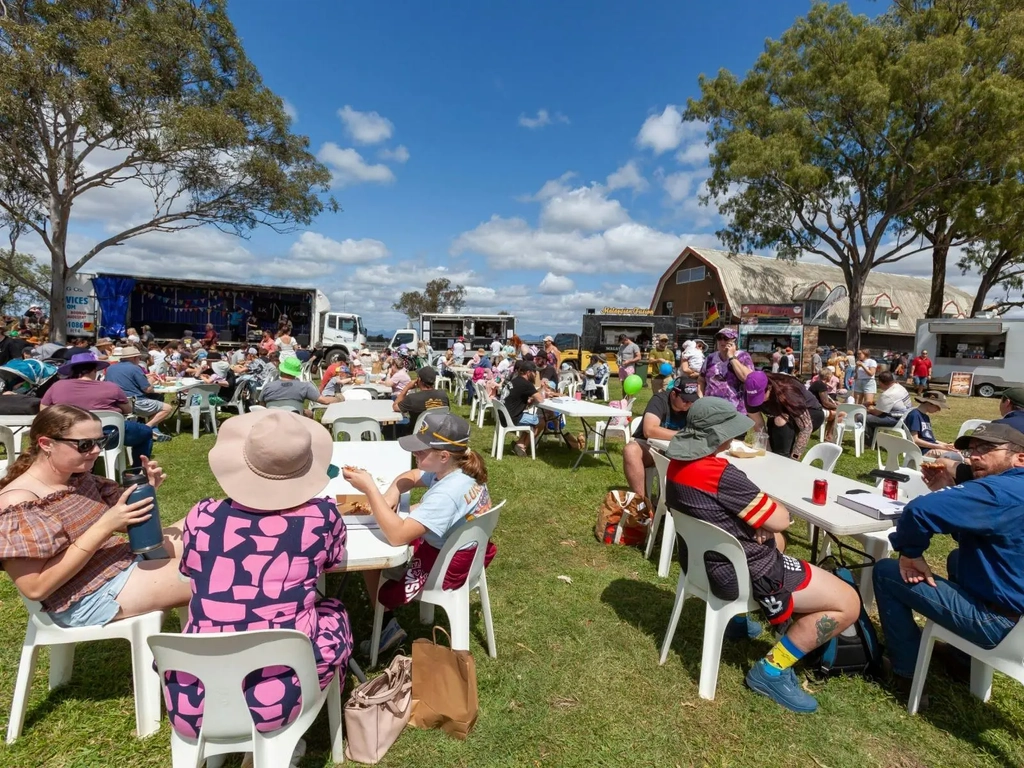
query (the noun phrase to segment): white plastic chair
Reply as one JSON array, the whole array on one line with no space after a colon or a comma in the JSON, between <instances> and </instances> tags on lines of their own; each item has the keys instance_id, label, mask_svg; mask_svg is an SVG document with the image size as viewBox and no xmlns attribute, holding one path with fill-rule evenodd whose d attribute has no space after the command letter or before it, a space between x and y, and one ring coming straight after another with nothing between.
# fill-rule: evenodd
<instances>
[{"instance_id":1,"label":"white plastic chair","mask_svg":"<svg viewBox=\"0 0 1024 768\"><path fill-rule=\"evenodd\" d=\"M612 424L608 421L596 421L594 429L594 451L600 450L600 444L602 439L607 440L609 433L618 433L622 434L625 444L630 442L637 427L633 420L632 413L632 408L636 398L627 398L627 406L622 412L625 418L625 422L621 424Z\"/></svg>"},{"instance_id":2,"label":"white plastic chair","mask_svg":"<svg viewBox=\"0 0 1024 768\"><path fill-rule=\"evenodd\" d=\"M657 449L651 448L650 453L654 462L658 478L659 490L655 513L649 529L645 549L645 558L650 559L653 552L654 544L657 534L659 523L664 523L658 569L659 578L665 578L669 575L675 544L675 526L672 516L667 513L667 475L670 459Z\"/></svg>"},{"instance_id":3,"label":"white plastic chair","mask_svg":"<svg viewBox=\"0 0 1024 768\"><path fill-rule=\"evenodd\" d=\"M112 411L91 411L100 421L102 427L112 426L116 428L118 437L117 445L101 452L100 457L104 461L105 476L109 479L117 481L119 472L123 472L127 465L127 449L125 445L125 418L123 414Z\"/></svg>"},{"instance_id":4,"label":"white plastic chair","mask_svg":"<svg viewBox=\"0 0 1024 768\"><path fill-rule=\"evenodd\" d=\"M5 450L5 458L0 463L0 478L6 475L7 469L15 460L17 455L16 446L16 441L14 433L10 428L4 426L0 426L0 444L2 444Z\"/></svg>"},{"instance_id":5,"label":"white plastic chair","mask_svg":"<svg viewBox=\"0 0 1024 768\"><path fill-rule=\"evenodd\" d=\"M228 633L176 634L156 634L148 639L162 682L166 671L178 671L193 675L202 681L205 691L203 721L198 737L192 738L171 730L172 768L195 768L214 756L237 752L253 752L253 768L279 768L289 765L297 743L313 723L326 701L328 712L333 762L344 762L342 734L340 683L345 670L339 669L326 689L321 691L311 642L303 632L277 629ZM273 732L263 733L257 731L243 693L243 681L248 674L271 664L289 666L298 678L301 689L300 713L291 723Z\"/></svg>"},{"instance_id":6,"label":"white plastic chair","mask_svg":"<svg viewBox=\"0 0 1024 768\"><path fill-rule=\"evenodd\" d=\"M896 471L905 468L919 469L923 459L923 455L919 446L908 440L889 434L876 434L878 468L890 471ZM881 485L884 481L880 479L877 485ZM885 459L883 463L882 455L885 451Z\"/></svg>"},{"instance_id":7,"label":"white plastic chair","mask_svg":"<svg viewBox=\"0 0 1024 768\"><path fill-rule=\"evenodd\" d=\"M176 431L181 432L181 415L183 410L187 410L191 416L193 429L193 440L199 440L200 426L203 414L208 416L213 436L217 435L217 407L210 403L210 397L219 394L221 387L216 384L206 384L192 387L185 391L184 395L189 404L184 407L178 409ZM199 397L199 404L192 405L193 396Z\"/></svg>"},{"instance_id":8,"label":"white plastic chair","mask_svg":"<svg viewBox=\"0 0 1024 768\"><path fill-rule=\"evenodd\" d=\"M713 700L716 692L718 671L724 635L728 623L734 616L759 610L760 606L752 595L752 587L746 557L738 540L727 532L709 523L696 519L676 510L670 510L678 534L687 545L687 567L680 575L669 625L662 646L659 664L665 664L681 614L685 599L694 596L706 602L703 648L700 669L699 694L704 699ZM722 600L712 593L705 568L704 553L714 552L728 559L735 570L739 596L733 601Z\"/></svg>"},{"instance_id":9,"label":"white plastic chair","mask_svg":"<svg viewBox=\"0 0 1024 768\"><path fill-rule=\"evenodd\" d=\"M506 504L504 500L484 514L460 525L448 535L422 590L413 599L420 601L420 621L428 625L434 622L434 606L442 607L449 619L453 650L469 650L470 621L469 602L470 594L474 589L479 590L489 654L490 658L496 658L496 646L484 564L487 545L499 520L500 509ZM456 590L443 590L443 581L456 552L475 544L473 559L465 583ZM370 646L371 650L370 668L376 667L385 608L378 600L375 610Z\"/></svg>"},{"instance_id":10,"label":"white plastic chair","mask_svg":"<svg viewBox=\"0 0 1024 768\"><path fill-rule=\"evenodd\" d=\"M473 383L474 391L474 397L471 404L468 420L471 423L479 418L482 420L481 411L486 410L486 406L489 401L486 391L485 381L481 380ZM482 427L482 421L477 425Z\"/></svg>"},{"instance_id":11,"label":"white plastic chair","mask_svg":"<svg viewBox=\"0 0 1024 768\"><path fill-rule=\"evenodd\" d=\"M254 411L258 411L267 410L267 406L256 404L254 404L248 407L250 412Z\"/></svg>"},{"instance_id":12,"label":"white plastic chair","mask_svg":"<svg viewBox=\"0 0 1024 768\"><path fill-rule=\"evenodd\" d=\"M816 461L821 461L821 467L825 472L832 473L842 453L842 448L836 444L830 443L819 443L807 451L801 460L801 463L811 465Z\"/></svg>"},{"instance_id":13,"label":"white plastic chair","mask_svg":"<svg viewBox=\"0 0 1024 768\"><path fill-rule=\"evenodd\" d=\"M531 458L535 460L535 439L533 427L516 425L512 422L511 416L502 400L494 399L490 404L495 416L495 429L492 438L491 455L498 460L502 460L505 439L508 434L527 432L529 436Z\"/></svg>"},{"instance_id":14,"label":"white plastic chair","mask_svg":"<svg viewBox=\"0 0 1024 768\"><path fill-rule=\"evenodd\" d=\"M964 421L960 428L957 436L958 438L970 432L972 432L981 425L990 423L990 421L985 419L969 419Z\"/></svg>"},{"instance_id":15,"label":"white plastic chair","mask_svg":"<svg viewBox=\"0 0 1024 768\"><path fill-rule=\"evenodd\" d=\"M356 442L367 441L381 441L383 438L380 423L373 419L362 417L341 417L334 420L332 424L332 435L334 440L338 440L343 434L347 440Z\"/></svg>"},{"instance_id":16,"label":"white plastic chair","mask_svg":"<svg viewBox=\"0 0 1024 768\"><path fill-rule=\"evenodd\" d=\"M351 401L364 400L369 401L374 399L372 394L369 390L363 389L349 389L342 393L346 401Z\"/></svg>"},{"instance_id":17,"label":"white plastic chair","mask_svg":"<svg viewBox=\"0 0 1024 768\"><path fill-rule=\"evenodd\" d=\"M6 739L8 744L12 743L21 735L39 650L43 646L50 647L49 676L49 689L53 689L69 681L73 670L76 643L115 639L129 640L131 647L137 737L142 738L159 731L161 717L159 680L153 669L153 656L145 640L161 631L165 613L156 611L129 618L110 622L103 626L90 626L66 629L56 624L37 602L22 597L29 617L14 689Z\"/></svg>"},{"instance_id":18,"label":"white plastic chair","mask_svg":"<svg viewBox=\"0 0 1024 768\"><path fill-rule=\"evenodd\" d=\"M854 436L855 457L860 457L864 449L864 441L867 412L866 407L862 405L842 404L838 406L836 420L836 444L842 446L844 434L849 430Z\"/></svg>"},{"instance_id":19,"label":"white plastic chair","mask_svg":"<svg viewBox=\"0 0 1024 768\"><path fill-rule=\"evenodd\" d=\"M265 406L252 406L249 410L282 410L303 415L303 409L291 402L281 401L271 401Z\"/></svg>"},{"instance_id":20,"label":"white plastic chair","mask_svg":"<svg viewBox=\"0 0 1024 768\"><path fill-rule=\"evenodd\" d=\"M997 670L1020 683L1024 683L1024 622L1020 622L994 649L984 649L966 640L931 620L927 620L923 629L908 705L908 713L912 715L917 713L929 666L934 642L940 640L962 651L972 657L970 683L971 693L984 702L988 701L991 695L993 672Z\"/></svg>"},{"instance_id":21,"label":"white plastic chair","mask_svg":"<svg viewBox=\"0 0 1024 768\"><path fill-rule=\"evenodd\" d=\"M905 425L906 413L898 419L896 424L889 426L879 426L875 428L871 448L876 449L879 435L884 434L888 434L908 440L912 440L912 436Z\"/></svg>"},{"instance_id":22,"label":"white plastic chair","mask_svg":"<svg viewBox=\"0 0 1024 768\"><path fill-rule=\"evenodd\" d=\"M600 379L595 381L595 387L601 399L605 401L610 400L609 389L609 385L610 373L604 376Z\"/></svg>"},{"instance_id":23,"label":"white plastic chair","mask_svg":"<svg viewBox=\"0 0 1024 768\"><path fill-rule=\"evenodd\" d=\"M240 384L235 387L235 390L230 400L218 407L235 410L238 415L244 415L246 411L246 406L245 402L242 398L242 394L245 388L243 384Z\"/></svg>"}]
</instances>

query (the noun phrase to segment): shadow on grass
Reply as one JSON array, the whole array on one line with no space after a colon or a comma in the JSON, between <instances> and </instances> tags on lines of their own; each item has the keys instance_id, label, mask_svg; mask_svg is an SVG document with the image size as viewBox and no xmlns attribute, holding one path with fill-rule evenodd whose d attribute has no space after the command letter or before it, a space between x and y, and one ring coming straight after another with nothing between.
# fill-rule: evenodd
<instances>
[{"instance_id":1,"label":"shadow on grass","mask_svg":"<svg viewBox=\"0 0 1024 768\"><path fill-rule=\"evenodd\" d=\"M674 582L663 587L637 580L617 579L608 584L600 599L613 608L621 620L651 635L659 654L668 624L674 600ZM686 601L670 650L669 659L677 655L695 684L699 682L703 643L704 619L706 604L695 598ZM721 661L745 669L768 649L766 643L745 641L726 641L723 645Z\"/></svg>"}]
</instances>

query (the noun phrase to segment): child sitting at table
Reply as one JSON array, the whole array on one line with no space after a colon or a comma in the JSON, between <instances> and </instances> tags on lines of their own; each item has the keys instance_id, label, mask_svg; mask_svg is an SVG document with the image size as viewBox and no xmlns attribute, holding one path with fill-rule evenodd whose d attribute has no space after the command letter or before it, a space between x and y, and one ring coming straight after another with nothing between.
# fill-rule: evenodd
<instances>
[{"instance_id":1,"label":"child sitting at table","mask_svg":"<svg viewBox=\"0 0 1024 768\"><path fill-rule=\"evenodd\" d=\"M400 445L415 455L417 468L399 475L383 495L372 476L366 470L345 468L342 476L358 491L366 496L372 513L383 535L392 546L412 544L413 553L408 564L382 572L372 571L364 572L368 593L374 607L379 600L387 609L380 638L379 653L401 642L407 636L394 617L393 610L413 600L423 588L448 535L462 524L489 511L491 500L487 486L487 472L482 457L468 447L470 427L467 421L453 414L427 411L417 434L399 438ZM473 548L455 555L445 576L444 589L457 589L465 583L473 556ZM427 487L427 491L407 518L396 513L401 495L416 487ZM489 541L484 566L489 564L497 549ZM370 644L366 641L360 644L360 652L369 656Z\"/></svg>"},{"instance_id":2,"label":"child sitting at table","mask_svg":"<svg viewBox=\"0 0 1024 768\"><path fill-rule=\"evenodd\" d=\"M316 584L322 573L344 560L347 534L345 523L333 500L317 497L327 484L333 444L329 432L316 422L283 410L264 410L225 420L209 458L210 468L228 498L202 500L188 514L183 525L181 573L190 579L192 595L184 633L233 632L261 629L293 629L310 637L322 689L346 666L353 647L347 609L338 599L318 599ZM275 731L295 719L300 707L300 686L291 669L268 660L268 666L247 676L243 691L258 732ZM197 737L203 720L204 689L197 677L170 671L164 693L171 726L184 735Z\"/></svg>"}]
</instances>

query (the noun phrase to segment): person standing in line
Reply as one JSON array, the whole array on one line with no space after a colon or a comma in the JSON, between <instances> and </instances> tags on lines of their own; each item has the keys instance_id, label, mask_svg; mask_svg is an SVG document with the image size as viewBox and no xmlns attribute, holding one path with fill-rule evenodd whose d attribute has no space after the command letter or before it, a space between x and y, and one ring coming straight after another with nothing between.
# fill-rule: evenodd
<instances>
[{"instance_id":1,"label":"person standing in line","mask_svg":"<svg viewBox=\"0 0 1024 768\"><path fill-rule=\"evenodd\" d=\"M642 356L640 348L627 334L624 333L619 336L620 345L616 355L618 367L618 374L620 381L624 381L628 376L635 374L635 365L640 362Z\"/></svg>"},{"instance_id":2,"label":"person standing in line","mask_svg":"<svg viewBox=\"0 0 1024 768\"><path fill-rule=\"evenodd\" d=\"M823 366L823 347L817 347L811 359L812 375L817 376L819 375Z\"/></svg>"},{"instance_id":3,"label":"person standing in line","mask_svg":"<svg viewBox=\"0 0 1024 768\"><path fill-rule=\"evenodd\" d=\"M669 375L662 374L660 368L663 363L668 363L670 367L675 368L675 357L673 351L667 348L669 337L663 333L656 338L656 347L649 352L650 368L649 376L651 383L652 394L656 394L662 390Z\"/></svg>"},{"instance_id":4,"label":"person standing in line","mask_svg":"<svg viewBox=\"0 0 1024 768\"><path fill-rule=\"evenodd\" d=\"M927 350L921 350L919 355L912 360L911 365L911 369L913 380L917 395L920 396L928 387L932 369L932 363Z\"/></svg>"},{"instance_id":5,"label":"person standing in line","mask_svg":"<svg viewBox=\"0 0 1024 768\"><path fill-rule=\"evenodd\" d=\"M869 406L873 405L877 388L876 376L877 368L877 362L871 358L869 349L864 348L858 351L855 364L854 387L854 403Z\"/></svg>"},{"instance_id":6,"label":"person standing in line","mask_svg":"<svg viewBox=\"0 0 1024 768\"><path fill-rule=\"evenodd\" d=\"M454 365L460 366L464 364L466 349L465 341L463 336L458 336L452 347Z\"/></svg>"}]
</instances>

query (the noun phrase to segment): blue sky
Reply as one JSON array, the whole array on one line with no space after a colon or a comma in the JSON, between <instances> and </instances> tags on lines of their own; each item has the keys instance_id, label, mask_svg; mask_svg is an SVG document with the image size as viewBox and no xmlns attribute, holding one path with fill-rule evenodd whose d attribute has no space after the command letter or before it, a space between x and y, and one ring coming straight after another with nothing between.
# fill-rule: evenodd
<instances>
[{"instance_id":1,"label":"blue sky","mask_svg":"<svg viewBox=\"0 0 1024 768\"><path fill-rule=\"evenodd\" d=\"M205 229L142 237L97 259L89 268L318 286L331 297L334 308L360 312L371 329L391 329L405 323L389 306L402 290L419 289L432 277L445 275L467 287L470 308L483 311L511 310L529 333L576 330L585 307L648 305L658 276L686 244L714 245L719 219L696 201L707 167L703 130L679 124L678 112L697 91L697 76L726 68L741 74L751 66L767 37L776 37L811 6L807 0L736 0L716 3L642 2L307 2L287 5L267 0L236 0L228 7L247 51L270 88L287 102L297 132L310 136L312 150L332 169L343 213L322 215L307 231L281 235L263 231L244 241ZM134 204L123 190L76 206L74 243L96 242L91 233ZM885 3L852 2L857 12L878 13Z\"/></svg>"}]
</instances>

